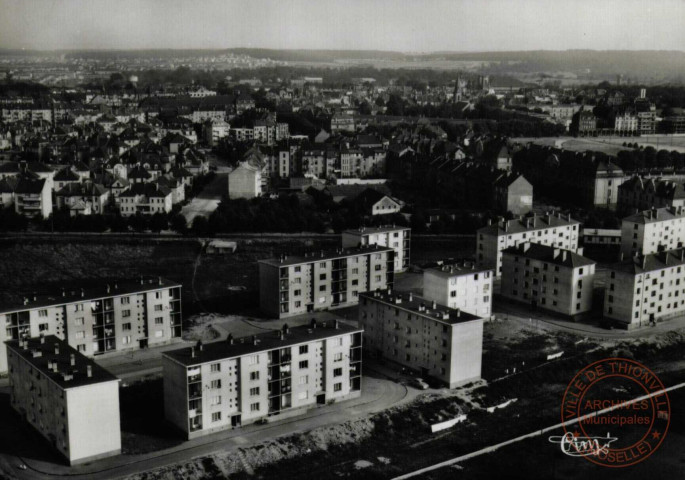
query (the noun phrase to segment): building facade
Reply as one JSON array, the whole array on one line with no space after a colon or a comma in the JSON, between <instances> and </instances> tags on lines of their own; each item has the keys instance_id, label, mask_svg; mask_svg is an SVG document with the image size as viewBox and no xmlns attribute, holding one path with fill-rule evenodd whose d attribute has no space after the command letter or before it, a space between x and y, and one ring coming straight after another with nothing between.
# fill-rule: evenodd
<instances>
[{"instance_id":1,"label":"building facade","mask_svg":"<svg viewBox=\"0 0 685 480\"><path fill-rule=\"evenodd\" d=\"M548 310L567 316L573 317L589 312L592 307L593 285L595 273L595 262L572 251L527 242L503 250L501 294L504 298L527 304L533 307Z\"/></svg>"},{"instance_id":2,"label":"building facade","mask_svg":"<svg viewBox=\"0 0 685 480\"><path fill-rule=\"evenodd\" d=\"M359 309L359 325L365 330L365 348L377 356L385 358L419 372L423 376L429 376L452 388L480 379L483 335L483 319L465 312L438 305L434 302L428 302L411 294L400 294L391 290L362 293Z\"/></svg>"},{"instance_id":3,"label":"building facade","mask_svg":"<svg viewBox=\"0 0 685 480\"><path fill-rule=\"evenodd\" d=\"M462 264L445 265L434 268L425 269L423 273L423 298L429 301L434 301L438 304L463 311L484 318L490 318L492 314L492 305L494 272L489 269L476 268L475 263L460 263Z\"/></svg>"},{"instance_id":4,"label":"building facade","mask_svg":"<svg viewBox=\"0 0 685 480\"><path fill-rule=\"evenodd\" d=\"M394 275L394 249L375 245L351 249L342 249L326 252L313 252L304 256L292 256L282 255L276 258L259 261L260 296L260 306L262 311L271 316L282 318L314 311L356 305L361 292L392 287Z\"/></svg>"},{"instance_id":5,"label":"building facade","mask_svg":"<svg viewBox=\"0 0 685 480\"><path fill-rule=\"evenodd\" d=\"M119 379L78 352L61 339L51 335L35 338L6 341L11 407L57 450L71 466L121 454L121 442L119 402Z\"/></svg>"},{"instance_id":6,"label":"building facade","mask_svg":"<svg viewBox=\"0 0 685 480\"><path fill-rule=\"evenodd\" d=\"M388 226L386 227L364 227L354 230L346 230L342 232L342 248L350 248L362 246L376 245L393 248L395 252L394 261L394 273L406 271L410 266L410 258L411 228L403 227Z\"/></svg>"},{"instance_id":7,"label":"building facade","mask_svg":"<svg viewBox=\"0 0 685 480\"><path fill-rule=\"evenodd\" d=\"M603 310L604 318L611 321L614 325L629 329L645 326L683 314L685 310L685 249L681 248L631 257L608 267Z\"/></svg>"},{"instance_id":8,"label":"building facade","mask_svg":"<svg viewBox=\"0 0 685 480\"><path fill-rule=\"evenodd\" d=\"M355 398L361 395L362 347L362 329L349 326L334 321L317 325L315 321L308 325L291 328L285 326L280 330L238 340L229 340L167 352L163 356L165 416L188 439L274 417L283 418L300 414L313 407Z\"/></svg>"},{"instance_id":9,"label":"building facade","mask_svg":"<svg viewBox=\"0 0 685 480\"><path fill-rule=\"evenodd\" d=\"M142 279L138 281L115 282L105 287L81 289L66 288L52 296L34 296L25 298L23 304L0 307L0 325L4 326L0 331L0 374L7 371L4 341L44 335L55 335L86 356L93 356L110 352L131 350L168 343L174 338L180 338L182 334L181 285L164 279Z\"/></svg>"},{"instance_id":10,"label":"building facade","mask_svg":"<svg viewBox=\"0 0 685 480\"><path fill-rule=\"evenodd\" d=\"M534 215L524 216L511 220L503 220L477 230L477 260L479 265L484 268L493 269L496 277L500 276L502 269L502 250L527 242L532 242L556 247L574 251L578 249L580 222L573 220L570 216L557 213L548 213L541 216Z\"/></svg>"},{"instance_id":11,"label":"building facade","mask_svg":"<svg viewBox=\"0 0 685 480\"><path fill-rule=\"evenodd\" d=\"M667 208L655 208L643 211L627 217L622 220L621 231L621 251L625 257L630 257L638 254L645 255L662 250L670 250L682 247L685 240L685 208L679 206Z\"/></svg>"}]
</instances>

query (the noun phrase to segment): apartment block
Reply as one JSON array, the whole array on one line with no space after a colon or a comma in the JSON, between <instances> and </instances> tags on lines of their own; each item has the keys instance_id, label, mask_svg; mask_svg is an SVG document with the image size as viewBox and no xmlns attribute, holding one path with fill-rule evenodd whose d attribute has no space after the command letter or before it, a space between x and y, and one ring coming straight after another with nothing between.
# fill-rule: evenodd
<instances>
[{"instance_id":1,"label":"apartment block","mask_svg":"<svg viewBox=\"0 0 685 480\"><path fill-rule=\"evenodd\" d=\"M605 319L612 320L615 325L629 329L645 326L683 314L685 310L685 247L651 254L633 256L608 267L603 312Z\"/></svg>"},{"instance_id":2,"label":"apartment block","mask_svg":"<svg viewBox=\"0 0 685 480\"><path fill-rule=\"evenodd\" d=\"M314 252L300 256L281 255L280 257L259 261L260 295L260 306L262 311L269 315L282 318L314 311L356 305L360 292L392 287L394 276L394 249L374 245L350 249L343 248L333 251Z\"/></svg>"},{"instance_id":3,"label":"apartment block","mask_svg":"<svg viewBox=\"0 0 685 480\"><path fill-rule=\"evenodd\" d=\"M626 258L637 254L646 255L662 250L670 250L683 247L685 239L685 208L678 206L664 208L652 208L627 217L622 220L621 231L621 251Z\"/></svg>"},{"instance_id":4,"label":"apartment block","mask_svg":"<svg viewBox=\"0 0 685 480\"><path fill-rule=\"evenodd\" d=\"M423 297L429 301L434 301L438 304L463 311L484 318L489 318L492 314L492 305L494 272L490 269L479 268L473 263L466 263L447 265L434 268L425 269L423 273Z\"/></svg>"},{"instance_id":5,"label":"apartment block","mask_svg":"<svg viewBox=\"0 0 685 480\"><path fill-rule=\"evenodd\" d=\"M359 324L365 331L365 348L376 356L385 358L419 372L422 377L432 377L452 388L480 379L483 336L483 319L475 315L427 301L411 294L400 294L389 289L384 291L367 292L362 294L359 309Z\"/></svg>"},{"instance_id":6,"label":"apartment block","mask_svg":"<svg viewBox=\"0 0 685 480\"><path fill-rule=\"evenodd\" d=\"M313 407L355 398L361 395L362 343L362 330L335 321L318 324L314 321L309 325L283 329L237 340L230 337L224 341L166 352L163 356L165 415L188 439L274 417L283 418L300 414Z\"/></svg>"},{"instance_id":7,"label":"apartment block","mask_svg":"<svg viewBox=\"0 0 685 480\"><path fill-rule=\"evenodd\" d=\"M501 294L504 298L528 304L534 308L543 309L572 317L589 312L592 307L593 284L595 273L595 262L572 251L554 247L526 242L517 246L508 248L503 251L503 261Z\"/></svg>"},{"instance_id":8,"label":"apartment block","mask_svg":"<svg viewBox=\"0 0 685 480\"><path fill-rule=\"evenodd\" d=\"M395 252L394 263L394 269L395 273L402 272L408 269L410 264L410 255L411 229L406 227L385 226L383 227L363 227L359 229L346 230L342 232L342 244L343 248L347 248L372 245L377 245L393 248Z\"/></svg>"},{"instance_id":9,"label":"apartment block","mask_svg":"<svg viewBox=\"0 0 685 480\"><path fill-rule=\"evenodd\" d=\"M86 356L93 356L115 351L131 350L168 343L174 338L180 338L182 333L181 285L162 278L141 278L140 280L118 281L105 286L86 288L65 287L53 295L30 296L25 298L23 304L0 306L0 340L0 373L7 371L4 341L44 335L55 335Z\"/></svg>"},{"instance_id":10,"label":"apartment block","mask_svg":"<svg viewBox=\"0 0 685 480\"><path fill-rule=\"evenodd\" d=\"M11 407L57 450L72 466L120 454L121 448L119 401L119 379L85 357L55 335L6 341Z\"/></svg>"},{"instance_id":11,"label":"apartment block","mask_svg":"<svg viewBox=\"0 0 685 480\"><path fill-rule=\"evenodd\" d=\"M482 267L494 270L496 277L500 277L502 270L502 251L507 248L516 246L522 243L531 242L574 251L578 250L580 223L569 216L558 213L548 213L540 216L535 214L519 217L512 220L502 220L477 230L477 262Z\"/></svg>"}]
</instances>

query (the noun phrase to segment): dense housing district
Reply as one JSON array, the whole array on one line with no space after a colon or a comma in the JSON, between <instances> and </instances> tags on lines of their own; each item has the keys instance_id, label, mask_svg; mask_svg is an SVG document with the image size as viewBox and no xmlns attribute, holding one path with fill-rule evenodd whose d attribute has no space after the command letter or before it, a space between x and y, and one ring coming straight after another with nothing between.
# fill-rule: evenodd
<instances>
[{"instance_id":1,"label":"dense housing district","mask_svg":"<svg viewBox=\"0 0 685 480\"><path fill-rule=\"evenodd\" d=\"M668 332L685 317L685 166L683 112L664 88L616 82L587 85L526 81L482 71L427 73L372 70L378 78L345 69L268 69L282 64L228 54L182 62L211 69L199 73L163 60L120 61L116 71L94 59L90 67L68 56L54 71L22 63L0 86L0 230L31 248L32 241L106 243L113 256L97 260L120 278L56 271L61 282L22 284L22 295L0 303L0 388L8 388L8 414L61 460L22 459L23 468L49 465L64 475L89 475L159 460L190 461L198 447L229 451L245 466L243 445L330 424L350 422L397 407L410 423L440 402L471 402L457 413L443 404L430 413L431 431L471 427L518 400L499 384L561 357L571 341L549 333L582 331L598 338L640 338L653 328ZM130 409L137 401L160 414L155 433L131 428ZM122 268L116 258L120 246L136 245L160 265ZM546 337L546 344L512 348L511 324ZM171 265L164 252L168 246L193 253L191 264ZM142 438L148 450L138 455L130 446ZM427 445L424 434L418 431L411 448ZM158 385L155 396L131 393ZM240 66L229 74L209 64ZM522 351L534 357L532 365L518 359ZM62 68L78 70L72 79Z\"/></svg>"}]
</instances>

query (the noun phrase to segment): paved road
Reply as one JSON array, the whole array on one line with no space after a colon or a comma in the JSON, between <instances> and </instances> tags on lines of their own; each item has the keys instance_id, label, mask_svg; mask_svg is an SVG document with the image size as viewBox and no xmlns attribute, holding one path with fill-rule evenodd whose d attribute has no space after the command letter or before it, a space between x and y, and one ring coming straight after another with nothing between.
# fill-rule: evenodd
<instances>
[{"instance_id":1,"label":"paved road","mask_svg":"<svg viewBox=\"0 0 685 480\"><path fill-rule=\"evenodd\" d=\"M248 447L277 437L307 432L316 428L334 425L382 411L390 407L411 401L422 392L385 379L376 374L371 374L377 376L365 376L363 382L362 397L337 404L324 406L310 410L304 415L264 425L251 425L239 429L226 431L185 442L177 446L162 451L141 455L124 455L99 461L86 466L69 467L45 460L24 458L5 454L0 455L0 469L11 478L32 479L62 477L66 476L85 479L109 479L157 469L218 451L225 452ZM20 470L16 467L23 462L28 466L27 470ZM39 447L49 448L47 443Z\"/></svg>"}]
</instances>

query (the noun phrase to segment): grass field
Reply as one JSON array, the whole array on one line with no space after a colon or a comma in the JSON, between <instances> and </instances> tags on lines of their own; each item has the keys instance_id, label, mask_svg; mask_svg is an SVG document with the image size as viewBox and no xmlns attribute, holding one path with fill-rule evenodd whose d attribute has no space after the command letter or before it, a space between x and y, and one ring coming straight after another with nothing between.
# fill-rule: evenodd
<instances>
[{"instance_id":1,"label":"grass field","mask_svg":"<svg viewBox=\"0 0 685 480\"><path fill-rule=\"evenodd\" d=\"M669 151L675 150L679 152L685 152L685 136L661 135L651 135L653 136L629 137L585 137L581 138L565 137L531 138L512 138L510 142L516 142L524 144L529 143L533 143L539 145L556 147L571 151L580 151L578 152L591 151L601 152L615 156L618 152L629 149L623 146L623 143L636 143L643 146L651 146L658 150L665 149Z\"/></svg>"}]
</instances>

